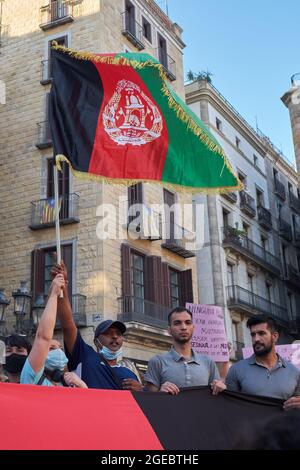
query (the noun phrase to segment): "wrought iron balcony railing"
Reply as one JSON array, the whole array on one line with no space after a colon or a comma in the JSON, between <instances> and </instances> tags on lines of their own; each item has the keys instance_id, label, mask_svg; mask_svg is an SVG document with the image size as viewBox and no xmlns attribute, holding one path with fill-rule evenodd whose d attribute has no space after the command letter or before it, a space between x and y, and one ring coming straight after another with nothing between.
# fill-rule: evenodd
<instances>
[{"instance_id":1,"label":"wrought iron balcony railing","mask_svg":"<svg viewBox=\"0 0 300 470\"><path fill-rule=\"evenodd\" d=\"M232 308L250 314L265 313L273 317L277 321L282 324L289 324L289 318L285 309L279 305L276 304L269 301L264 298L257 295L252 292L241 287L236 285L227 287L227 302L228 308Z\"/></svg>"},{"instance_id":2,"label":"wrought iron balcony railing","mask_svg":"<svg viewBox=\"0 0 300 470\"><path fill-rule=\"evenodd\" d=\"M127 322L133 321L152 326L163 328L167 328L168 323L168 319L169 307L163 306L144 299L131 296L125 296L119 299L119 308L120 314L118 314L118 318L120 321Z\"/></svg>"},{"instance_id":3,"label":"wrought iron balcony railing","mask_svg":"<svg viewBox=\"0 0 300 470\"><path fill-rule=\"evenodd\" d=\"M73 12L73 2L68 0L63 1L61 0L51 1L48 5L41 7L40 12L41 10L41 21L40 28L45 31L54 27L63 25L64 24L69 23L74 21Z\"/></svg>"},{"instance_id":4,"label":"wrought iron balcony railing","mask_svg":"<svg viewBox=\"0 0 300 470\"><path fill-rule=\"evenodd\" d=\"M49 120L46 120L41 122L37 123L37 136L36 147L40 149L44 149L53 146L51 133Z\"/></svg>"},{"instance_id":5,"label":"wrought iron balcony railing","mask_svg":"<svg viewBox=\"0 0 300 470\"><path fill-rule=\"evenodd\" d=\"M163 237L165 241L161 246L166 249L175 253L184 258L195 257L195 233L190 231L185 228L173 223L164 223L163 226Z\"/></svg>"},{"instance_id":6,"label":"wrought iron balcony railing","mask_svg":"<svg viewBox=\"0 0 300 470\"><path fill-rule=\"evenodd\" d=\"M162 49L158 47L157 52L157 56L159 61L163 66L166 74L168 78L172 81L176 80L176 64L175 60Z\"/></svg>"},{"instance_id":7,"label":"wrought iron balcony railing","mask_svg":"<svg viewBox=\"0 0 300 470\"><path fill-rule=\"evenodd\" d=\"M256 214L256 210L255 201L253 197L245 191L241 191L240 194L240 207L243 212L249 216L253 218Z\"/></svg>"},{"instance_id":8,"label":"wrought iron balcony railing","mask_svg":"<svg viewBox=\"0 0 300 470\"><path fill-rule=\"evenodd\" d=\"M257 208L258 216L258 220L259 224L267 230L271 230L272 228L272 218L271 211L262 206L258 206Z\"/></svg>"},{"instance_id":9,"label":"wrought iron balcony railing","mask_svg":"<svg viewBox=\"0 0 300 470\"><path fill-rule=\"evenodd\" d=\"M230 226L223 228L224 237L223 238L223 246L228 247L261 266L265 269L272 272L274 274L279 275L281 271L281 263L280 259L275 256L271 253L247 237L246 234Z\"/></svg>"},{"instance_id":10,"label":"wrought iron balcony railing","mask_svg":"<svg viewBox=\"0 0 300 470\"><path fill-rule=\"evenodd\" d=\"M221 194L222 196L223 197L233 204L237 202L237 193L235 192L228 192L230 193L225 193Z\"/></svg>"},{"instance_id":11,"label":"wrought iron balcony railing","mask_svg":"<svg viewBox=\"0 0 300 470\"><path fill-rule=\"evenodd\" d=\"M122 33L138 50L142 50L146 47L143 41L143 30L142 25L141 25L126 11L122 13Z\"/></svg>"},{"instance_id":12,"label":"wrought iron balcony railing","mask_svg":"<svg viewBox=\"0 0 300 470\"><path fill-rule=\"evenodd\" d=\"M278 220L278 226L279 236L280 236L290 242L292 241L293 237L291 224L289 223L281 217Z\"/></svg>"},{"instance_id":13,"label":"wrought iron balcony railing","mask_svg":"<svg viewBox=\"0 0 300 470\"><path fill-rule=\"evenodd\" d=\"M280 198L284 200L286 199L286 195L285 188L284 184L279 181L279 180L275 178L274 181L274 190L275 194L277 194Z\"/></svg>"},{"instance_id":14,"label":"wrought iron balcony railing","mask_svg":"<svg viewBox=\"0 0 300 470\"><path fill-rule=\"evenodd\" d=\"M55 226L55 202L54 198L49 198L31 202L31 221L29 227L33 230L37 230L43 228L47 228ZM78 216L79 196L74 193L70 194L66 194L59 197L59 218L61 224L66 224L77 223L80 221Z\"/></svg>"}]
</instances>

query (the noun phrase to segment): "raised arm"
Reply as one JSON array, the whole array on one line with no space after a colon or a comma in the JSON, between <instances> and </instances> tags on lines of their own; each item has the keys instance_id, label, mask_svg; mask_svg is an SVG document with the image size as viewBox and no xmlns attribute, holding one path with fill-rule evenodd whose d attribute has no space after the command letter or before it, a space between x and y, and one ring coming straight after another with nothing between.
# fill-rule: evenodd
<instances>
[{"instance_id":1,"label":"raised arm","mask_svg":"<svg viewBox=\"0 0 300 470\"><path fill-rule=\"evenodd\" d=\"M56 265L51 271L52 275L62 274L65 281L65 285L63 289L63 298L58 297L58 317L61 323L62 328L63 332L64 342L68 353L71 354L73 350L75 343L77 335L77 328L74 321L71 305L69 299L67 284L68 284L67 271L65 265L62 260L60 265Z\"/></svg>"},{"instance_id":2,"label":"raised arm","mask_svg":"<svg viewBox=\"0 0 300 470\"><path fill-rule=\"evenodd\" d=\"M61 289L64 287L65 283L63 276L61 274L56 276L52 282L46 306L44 311L40 319L34 342L28 358L30 364L32 368L37 374L44 366L49 350L50 343L52 339L56 320L57 306L57 299L60 294Z\"/></svg>"}]
</instances>

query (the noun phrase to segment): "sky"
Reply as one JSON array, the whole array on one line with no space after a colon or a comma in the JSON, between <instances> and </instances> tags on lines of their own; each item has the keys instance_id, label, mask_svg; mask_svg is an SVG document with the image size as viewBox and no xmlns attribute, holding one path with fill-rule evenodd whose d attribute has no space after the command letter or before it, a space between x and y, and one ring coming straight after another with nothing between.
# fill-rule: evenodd
<instances>
[{"instance_id":1,"label":"sky","mask_svg":"<svg viewBox=\"0 0 300 470\"><path fill-rule=\"evenodd\" d=\"M291 87L290 77L294 74L300 72L300 0L167 0L169 17L183 28L183 39L186 45L184 52L184 62L185 78L188 69L196 73L203 70L212 72L212 83L249 123L255 128L257 123L260 130L269 137L290 161L294 162L294 149L288 110L279 98ZM156 1L165 10L166 0Z\"/></svg>"}]
</instances>

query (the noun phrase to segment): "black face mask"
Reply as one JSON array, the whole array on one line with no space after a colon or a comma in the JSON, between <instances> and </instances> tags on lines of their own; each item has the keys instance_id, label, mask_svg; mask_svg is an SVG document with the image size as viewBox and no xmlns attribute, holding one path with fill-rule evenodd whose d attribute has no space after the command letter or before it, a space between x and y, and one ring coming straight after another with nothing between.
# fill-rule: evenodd
<instances>
[{"instance_id":1,"label":"black face mask","mask_svg":"<svg viewBox=\"0 0 300 470\"><path fill-rule=\"evenodd\" d=\"M61 369L48 370L50 369L45 369L45 375L51 380L57 383L61 382L64 386L68 386L67 385L64 380L63 375L64 375L64 371L59 370Z\"/></svg>"},{"instance_id":2,"label":"black face mask","mask_svg":"<svg viewBox=\"0 0 300 470\"><path fill-rule=\"evenodd\" d=\"M27 356L14 353L5 358L6 362L3 366L6 371L12 374L16 374L21 372L25 363Z\"/></svg>"}]
</instances>

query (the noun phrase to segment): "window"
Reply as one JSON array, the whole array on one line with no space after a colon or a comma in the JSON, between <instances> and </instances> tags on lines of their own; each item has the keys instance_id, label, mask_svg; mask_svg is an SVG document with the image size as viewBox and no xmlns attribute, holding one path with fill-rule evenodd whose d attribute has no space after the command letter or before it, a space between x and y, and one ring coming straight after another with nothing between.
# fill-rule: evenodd
<instances>
[{"instance_id":1,"label":"window","mask_svg":"<svg viewBox=\"0 0 300 470\"><path fill-rule=\"evenodd\" d=\"M265 251L268 251L268 240L265 236L261 235L261 245Z\"/></svg>"},{"instance_id":2,"label":"window","mask_svg":"<svg viewBox=\"0 0 300 470\"><path fill-rule=\"evenodd\" d=\"M222 131L222 121L220 119L216 118L216 127L221 133Z\"/></svg>"},{"instance_id":3,"label":"window","mask_svg":"<svg viewBox=\"0 0 300 470\"><path fill-rule=\"evenodd\" d=\"M174 308L180 305L179 285L179 276L177 271L170 269L170 279L171 299L171 308Z\"/></svg>"},{"instance_id":4,"label":"window","mask_svg":"<svg viewBox=\"0 0 300 470\"><path fill-rule=\"evenodd\" d=\"M35 250L32 253L31 280L31 289L33 293L33 299L40 294L48 295L49 288L51 284L51 276L50 272L52 267L56 264L56 247L52 246L47 248ZM61 246L62 258L63 259L67 269L69 283L68 285L69 295L72 295L72 256L73 248L72 244Z\"/></svg>"},{"instance_id":5,"label":"window","mask_svg":"<svg viewBox=\"0 0 300 470\"><path fill-rule=\"evenodd\" d=\"M293 229L294 239L296 239L297 227L297 220L295 214L292 214L292 223Z\"/></svg>"},{"instance_id":6,"label":"window","mask_svg":"<svg viewBox=\"0 0 300 470\"><path fill-rule=\"evenodd\" d=\"M66 35L64 36L58 37L49 41L48 42L48 65L47 69L48 73L48 79L51 79L53 75L53 67L52 58L53 50L51 49L52 41L56 41L60 47L61 46L68 47L68 36Z\"/></svg>"},{"instance_id":7,"label":"window","mask_svg":"<svg viewBox=\"0 0 300 470\"><path fill-rule=\"evenodd\" d=\"M243 231L245 232L247 238L249 238L250 232L250 225L246 224L248 223L242 222Z\"/></svg>"},{"instance_id":8,"label":"window","mask_svg":"<svg viewBox=\"0 0 300 470\"><path fill-rule=\"evenodd\" d=\"M259 160L257 156L254 154L253 153L254 164L257 168L259 165L258 164Z\"/></svg>"},{"instance_id":9,"label":"window","mask_svg":"<svg viewBox=\"0 0 300 470\"><path fill-rule=\"evenodd\" d=\"M266 298L271 304L272 300L272 285L271 285L268 283L266 283Z\"/></svg>"},{"instance_id":10,"label":"window","mask_svg":"<svg viewBox=\"0 0 300 470\"><path fill-rule=\"evenodd\" d=\"M275 183L277 181L279 181L278 171L275 169L273 169L273 175Z\"/></svg>"},{"instance_id":11,"label":"window","mask_svg":"<svg viewBox=\"0 0 300 470\"><path fill-rule=\"evenodd\" d=\"M69 218L69 212L72 212L72 207L69 207L70 203L69 192L69 166L66 162L62 162L61 166L63 170L58 172L58 188L59 196L63 196L61 199L59 216L60 220ZM53 158L47 160L47 199L51 199L53 200L55 196L54 191L54 184L53 171L54 163Z\"/></svg>"},{"instance_id":12,"label":"window","mask_svg":"<svg viewBox=\"0 0 300 470\"><path fill-rule=\"evenodd\" d=\"M168 64L167 45L166 41L159 33L158 36L158 57L161 64L167 69L168 69Z\"/></svg>"},{"instance_id":13,"label":"window","mask_svg":"<svg viewBox=\"0 0 300 470\"><path fill-rule=\"evenodd\" d=\"M135 8L133 4L128 0L126 0L125 3L125 28L134 36L136 36L136 32L135 13Z\"/></svg>"},{"instance_id":14,"label":"window","mask_svg":"<svg viewBox=\"0 0 300 470\"><path fill-rule=\"evenodd\" d=\"M241 145L241 141L237 136L235 139L236 148L240 150Z\"/></svg>"},{"instance_id":15,"label":"window","mask_svg":"<svg viewBox=\"0 0 300 470\"><path fill-rule=\"evenodd\" d=\"M243 183L245 191L247 188L247 179L246 174L245 176L242 172L238 171L238 176L239 180Z\"/></svg>"},{"instance_id":16,"label":"window","mask_svg":"<svg viewBox=\"0 0 300 470\"><path fill-rule=\"evenodd\" d=\"M264 207L264 195L262 191L256 188L256 193L257 207Z\"/></svg>"},{"instance_id":17,"label":"window","mask_svg":"<svg viewBox=\"0 0 300 470\"><path fill-rule=\"evenodd\" d=\"M152 40L152 36L151 25L147 19L143 17L142 18L142 27L143 35L151 44Z\"/></svg>"},{"instance_id":18,"label":"window","mask_svg":"<svg viewBox=\"0 0 300 470\"><path fill-rule=\"evenodd\" d=\"M223 209L222 213L223 217L223 227L224 229L228 228L229 224L229 212L224 209Z\"/></svg>"},{"instance_id":19,"label":"window","mask_svg":"<svg viewBox=\"0 0 300 470\"><path fill-rule=\"evenodd\" d=\"M144 269L144 257L132 251L131 255L131 259L132 281L132 295L136 298L140 299L144 299L145 295Z\"/></svg>"},{"instance_id":20,"label":"window","mask_svg":"<svg viewBox=\"0 0 300 470\"><path fill-rule=\"evenodd\" d=\"M280 203L277 203L277 208L278 216L279 220L281 218L282 206Z\"/></svg>"},{"instance_id":21,"label":"window","mask_svg":"<svg viewBox=\"0 0 300 470\"><path fill-rule=\"evenodd\" d=\"M234 286L234 276L233 265L227 263L227 278L228 286Z\"/></svg>"},{"instance_id":22,"label":"window","mask_svg":"<svg viewBox=\"0 0 300 470\"><path fill-rule=\"evenodd\" d=\"M288 189L289 195L292 194L293 194L293 188L292 184L288 182Z\"/></svg>"},{"instance_id":23,"label":"window","mask_svg":"<svg viewBox=\"0 0 300 470\"><path fill-rule=\"evenodd\" d=\"M167 213L165 218L166 220L166 237L167 239L174 240L175 236L175 217L174 210L170 210L169 213L169 218ZM171 208L175 203L175 194L165 189L163 191L164 199L164 203L167 207Z\"/></svg>"},{"instance_id":24,"label":"window","mask_svg":"<svg viewBox=\"0 0 300 470\"><path fill-rule=\"evenodd\" d=\"M248 291L252 293L254 293L254 276L248 273L247 274L247 283Z\"/></svg>"}]
</instances>

